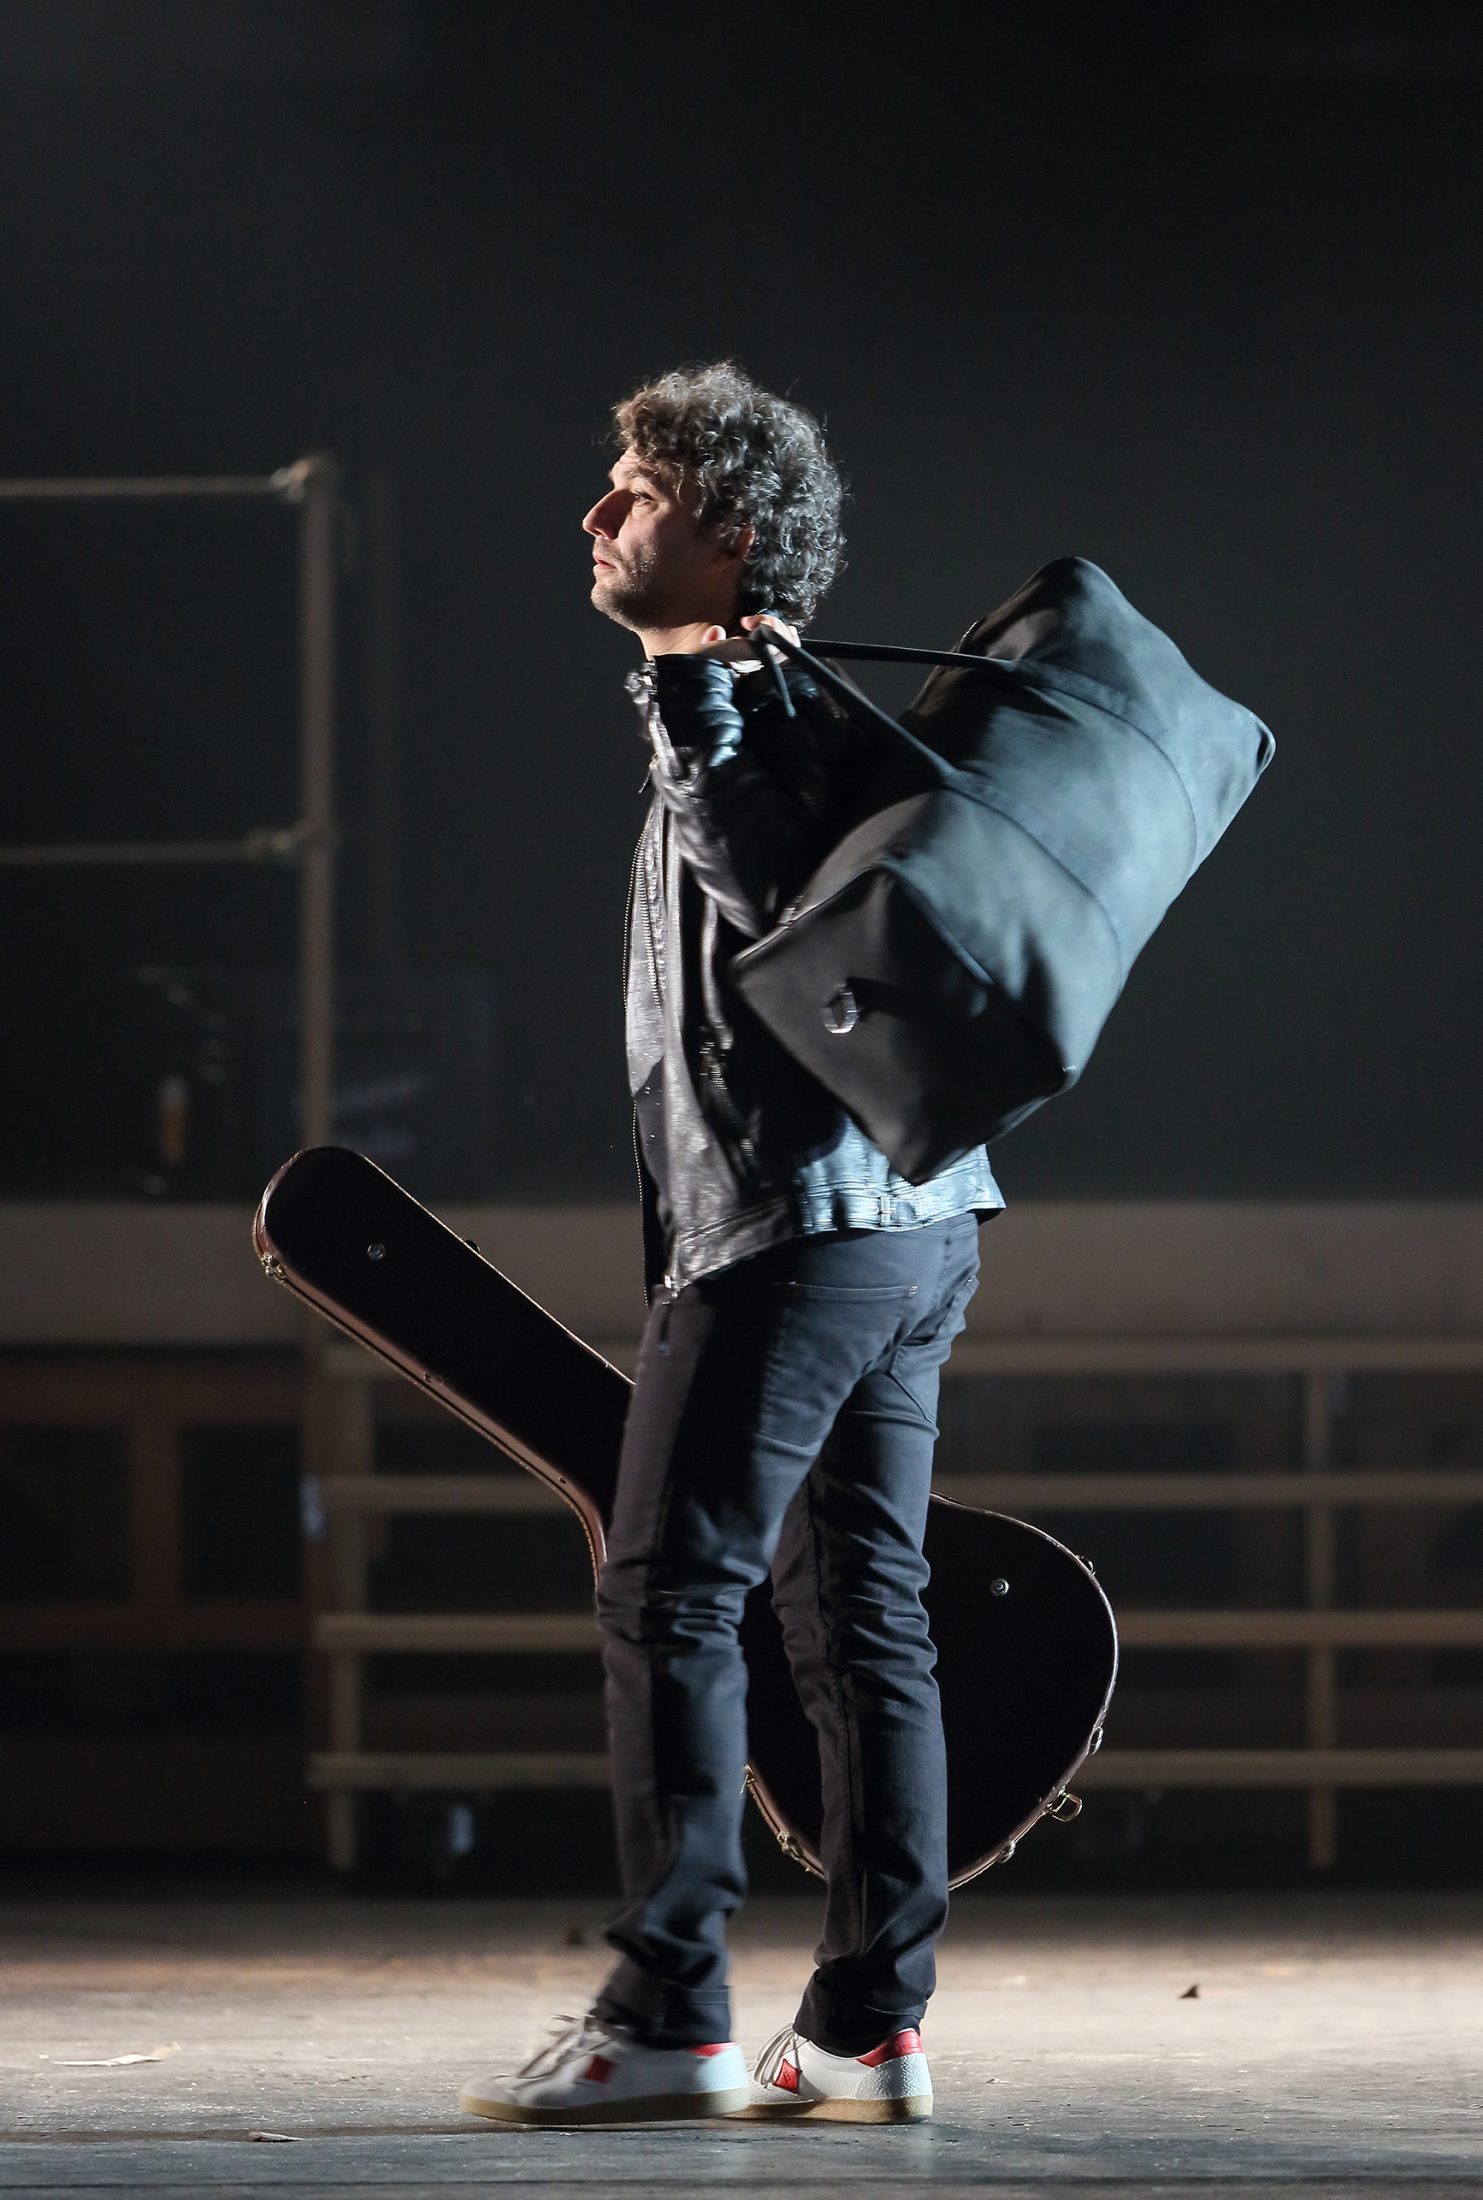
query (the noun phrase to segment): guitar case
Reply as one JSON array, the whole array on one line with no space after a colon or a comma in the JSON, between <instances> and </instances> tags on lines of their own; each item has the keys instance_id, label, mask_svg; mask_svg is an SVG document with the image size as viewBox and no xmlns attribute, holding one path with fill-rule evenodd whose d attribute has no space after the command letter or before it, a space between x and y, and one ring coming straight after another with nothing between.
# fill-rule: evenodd
<instances>
[{"instance_id":1,"label":"guitar case","mask_svg":"<svg viewBox=\"0 0 1483 2200\"><path fill-rule=\"evenodd\" d=\"M255 1216L252 1241L267 1273L554 1490L578 1516L597 1572L602 1562L632 1381L565 1327L369 1160L347 1149L327 1145L299 1153L273 1176ZM1070 1782L1099 1743L1118 1663L1112 1609L1088 1566L1047 1534L1020 1521L933 1495L925 1544L932 1572L927 1601L947 1738L950 1872L955 1886L1004 1859L1042 1815L1075 1816ZM792 1684L779 1624L765 1583L748 1600L742 1633L749 1678L749 1789L785 1852L816 1874L822 1813L816 1740Z\"/></svg>"}]
</instances>

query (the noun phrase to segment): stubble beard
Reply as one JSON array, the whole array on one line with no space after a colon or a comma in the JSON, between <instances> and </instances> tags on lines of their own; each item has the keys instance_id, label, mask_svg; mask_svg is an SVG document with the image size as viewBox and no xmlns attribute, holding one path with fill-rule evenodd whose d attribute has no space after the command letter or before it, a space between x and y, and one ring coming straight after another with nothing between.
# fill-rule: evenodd
<instances>
[{"instance_id":1,"label":"stubble beard","mask_svg":"<svg viewBox=\"0 0 1483 2200\"><path fill-rule=\"evenodd\" d=\"M622 566L611 560L609 571L595 571L591 595L593 607L632 632L663 624L665 608L662 599L662 589L656 584L653 563L641 559Z\"/></svg>"}]
</instances>

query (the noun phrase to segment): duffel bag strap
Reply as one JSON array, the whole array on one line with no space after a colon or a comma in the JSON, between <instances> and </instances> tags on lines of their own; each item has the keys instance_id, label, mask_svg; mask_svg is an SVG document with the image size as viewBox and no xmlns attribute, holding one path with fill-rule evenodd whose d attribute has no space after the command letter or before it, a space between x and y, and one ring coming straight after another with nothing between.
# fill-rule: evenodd
<instances>
[{"instance_id":1,"label":"duffel bag strap","mask_svg":"<svg viewBox=\"0 0 1483 2200\"><path fill-rule=\"evenodd\" d=\"M978 668L994 667L1000 662L980 653L934 650L898 645L859 643L815 638L811 641L813 650L818 653L847 660L870 660Z\"/></svg>"},{"instance_id":2,"label":"duffel bag strap","mask_svg":"<svg viewBox=\"0 0 1483 2200\"><path fill-rule=\"evenodd\" d=\"M938 753L875 703L867 694L832 666L776 628L759 628L751 630L748 640L758 646L775 679L782 683L771 650L778 649L799 664L857 720L862 719L913 752L940 776L953 770ZM920 650L894 645L815 641L814 649L838 657L938 664L987 670L1002 676L1006 668L994 660L969 653Z\"/></svg>"}]
</instances>

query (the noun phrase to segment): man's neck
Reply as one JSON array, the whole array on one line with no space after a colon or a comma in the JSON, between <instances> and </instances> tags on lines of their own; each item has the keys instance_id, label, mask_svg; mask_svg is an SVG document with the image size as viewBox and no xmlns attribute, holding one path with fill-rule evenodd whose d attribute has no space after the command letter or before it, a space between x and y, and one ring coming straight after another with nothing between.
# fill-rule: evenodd
<instances>
[{"instance_id":1,"label":"man's neck","mask_svg":"<svg viewBox=\"0 0 1483 2200\"><path fill-rule=\"evenodd\" d=\"M698 620L679 625L637 630L637 637L647 657L676 653L692 653L706 646L706 639L723 621L718 618Z\"/></svg>"}]
</instances>

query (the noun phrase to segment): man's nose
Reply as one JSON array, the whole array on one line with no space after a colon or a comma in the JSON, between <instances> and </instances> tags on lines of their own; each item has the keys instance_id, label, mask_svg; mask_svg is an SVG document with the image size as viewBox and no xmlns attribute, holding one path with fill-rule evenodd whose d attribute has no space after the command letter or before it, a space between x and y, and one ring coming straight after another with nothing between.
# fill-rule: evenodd
<instances>
[{"instance_id":1,"label":"man's nose","mask_svg":"<svg viewBox=\"0 0 1483 2200\"><path fill-rule=\"evenodd\" d=\"M618 500L616 492L599 500L588 512L582 522L583 531L592 536L599 536L611 540L621 522L621 515L617 509Z\"/></svg>"}]
</instances>

